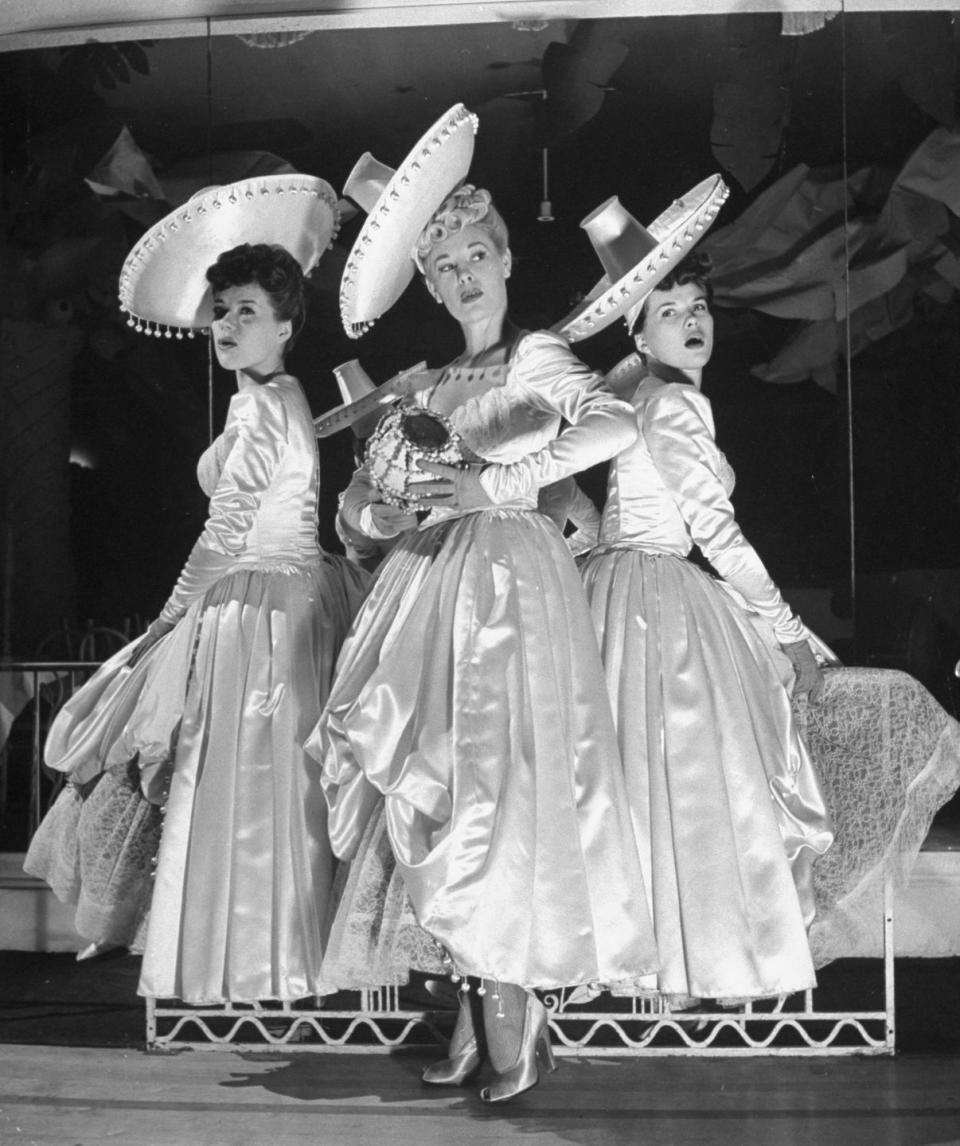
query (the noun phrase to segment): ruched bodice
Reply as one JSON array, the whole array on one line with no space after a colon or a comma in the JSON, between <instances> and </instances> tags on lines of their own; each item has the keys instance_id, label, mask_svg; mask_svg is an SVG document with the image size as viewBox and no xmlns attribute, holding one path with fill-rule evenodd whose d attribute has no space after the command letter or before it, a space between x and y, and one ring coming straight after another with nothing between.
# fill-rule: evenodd
<instances>
[{"instance_id":1,"label":"ruched bodice","mask_svg":"<svg viewBox=\"0 0 960 1146\"><path fill-rule=\"evenodd\" d=\"M199 458L198 481L210 497L208 521L162 614L167 620L175 620L218 579L238 568L305 567L315 563L322 552L317 541L316 517L319 479L319 460L309 407L297 379L283 374L262 385L250 385L238 391L231 400L224 431Z\"/></svg>"},{"instance_id":2,"label":"ruched bodice","mask_svg":"<svg viewBox=\"0 0 960 1146\"><path fill-rule=\"evenodd\" d=\"M636 547L648 552L688 556L695 542L727 584L740 593L750 607L769 621L781 644L806 637L806 629L785 602L757 554L739 528L730 498L735 482L733 471L716 444L711 402L691 383L667 381L644 371L637 358L635 375L639 381L629 399L635 409L640 433L634 444L621 452L612 465L600 534L601 544ZM616 371L625 375L623 364Z\"/></svg>"},{"instance_id":3,"label":"ruched bodice","mask_svg":"<svg viewBox=\"0 0 960 1146\"><path fill-rule=\"evenodd\" d=\"M711 403L695 388L678 383L665 383L648 374L632 398L641 432L634 444L619 455L612 466L600 537L601 542L635 541L646 549L687 556L693 545L689 523L700 515L699 487L708 484L728 498L735 483L733 471L715 443ZM700 482L694 483L686 469L695 450L699 455Z\"/></svg>"},{"instance_id":4,"label":"ruched bodice","mask_svg":"<svg viewBox=\"0 0 960 1146\"><path fill-rule=\"evenodd\" d=\"M197 477L210 498L208 520L161 615L172 626L131 666L131 645L116 653L59 711L45 746L46 764L69 775L71 782L38 833L28 863L78 907L78 917L90 938L140 944L149 899L139 990L143 995L203 1003L299 998L324 992L321 973L327 904L334 874L318 768L303 752L302 742L321 714L342 640L368 585L368 575L342 557L323 554L315 538L319 463L311 413L297 380L284 374L263 385L244 387L232 398L224 431L200 458ZM158 851L156 804L165 809Z\"/></svg>"}]
</instances>

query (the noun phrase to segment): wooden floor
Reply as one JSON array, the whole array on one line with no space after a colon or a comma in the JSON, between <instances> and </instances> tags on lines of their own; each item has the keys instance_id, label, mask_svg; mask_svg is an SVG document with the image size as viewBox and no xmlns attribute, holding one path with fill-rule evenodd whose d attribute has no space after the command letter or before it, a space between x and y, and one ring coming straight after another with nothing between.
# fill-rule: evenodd
<instances>
[{"instance_id":1,"label":"wooden floor","mask_svg":"<svg viewBox=\"0 0 960 1146\"><path fill-rule=\"evenodd\" d=\"M117 1049L0 1045L0 1143L4 1146L282 1146L295 1143L329 1146L465 1146L495 1143L664 1146L715 1144L749 1146L958 1146L960 1142L960 1054L907 1054L892 1058L793 1058L598 1060L568 1059L536 1089L500 1108L483 1107L472 1089L449 1091L424 1088L419 1081L424 1055L288 1055L276 1058L204 1051L161 1056Z\"/></svg>"}]
</instances>

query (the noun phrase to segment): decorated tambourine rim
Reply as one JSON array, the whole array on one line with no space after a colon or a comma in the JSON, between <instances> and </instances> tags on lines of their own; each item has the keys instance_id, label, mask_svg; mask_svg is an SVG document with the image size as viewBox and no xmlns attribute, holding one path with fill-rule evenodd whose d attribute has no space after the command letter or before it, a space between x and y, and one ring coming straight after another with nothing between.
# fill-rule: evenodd
<instances>
[{"instance_id":1,"label":"decorated tambourine rim","mask_svg":"<svg viewBox=\"0 0 960 1146\"><path fill-rule=\"evenodd\" d=\"M435 411L409 401L403 401L383 417L367 442L365 457L367 469L384 502L393 506L407 510L430 507L416 495L416 484L435 479L433 475L418 468L420 461L456 465L472 458L472 452L448 419Z\"/></svg>"},{"instance_id":2,"label":"decorated tambourine rim","mask_svg":"<svg viewBox=\"0 0 960 1146\"><path fill-rule=\"evenodd\" d=\"M550 328L572 342L577 342L598 333L642 301L670 271L690 252L713 222L730 192L720 175L714 175L698 184L682 197L676 200L650 224L648 230L656 245L633 267L614 283L605 275L570 314Z\"/></svg>"},{"instance_id":3,"label":"decorated tambourine rim","mask_svg":"<svg viewBox=\"0 0 960 1146\"><path fill-rule=\"evenodd\" d=\"M212 320L212 297L205 273L221 254L243 243L266 243L284 246L308 275L339 233L340 216L337 196L329 182L300 172L256 177L203 190L151 227L128 253L119 278L120 309L129 316L127 324L139 331L161 337L192 337L194 332L208 328Z\"/></svg>"}]
</instances>

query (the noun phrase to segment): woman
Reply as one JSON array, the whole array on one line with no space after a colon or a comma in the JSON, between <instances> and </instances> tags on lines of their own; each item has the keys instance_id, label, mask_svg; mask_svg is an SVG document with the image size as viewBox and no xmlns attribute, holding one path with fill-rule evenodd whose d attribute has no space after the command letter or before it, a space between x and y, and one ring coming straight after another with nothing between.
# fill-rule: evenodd
<instances>
[{"instance_id":1,"label":"woman","mask_svg":"<svg viewBox=\"0 0 960 1146\"><path fill-rule=\"evenodd\" d=\"M342 652L328 705L309 748L322 758L334 850L363 871L381 804L393 853L419 924L433 939L456 978L479 980L477 1008L464 991L449 1058L424 1072L427 1083L460 1085L480 1069L485 1041L496 1078L480 1092L484 1102L506 1101L537 1083L540 1065L551 1066L546 1013L534 989L597 981L633 981L656 964L637 857L623 800L622 778L591 622L575 566L558 528L536 508L538 490L625 447L634 435L628 411L555 335L520 331L508 316L507 285L512 263L506 228L487 192L464 184L446 197L427 187L436 208L417 242L416 261L430 295L460 324L463 353L416 392L420 405L446 417L481 464L427 464L413 504L430 512L420 526L382 502L367 467L360 470L342 505L350 527L375 537L405 531L383 566ZM405 275L410 248L371 250L369 274ZM341 904L337 920L348 925L352 905L379 894L367 886ZM387 203L408 169L402 166L381 194ZM391 223L379 218L378 236L390 235ZM450 137L435 129L426 140Z\"/></svg>"},{"instance_id":2,"label":"woman","mask_svg":"<svg viewBox=\"0 0 960 1146\"><path fill-rule=\"evenodd\" d=\"M613 369L607 382L635 408L640 437L613 462L598 545L582 569L601 644L661 957L657 990L682 1005L692 998L741 999L783 994L815 983L814 966L875 949L885 877L903 885L935 811L955 792L960 775L960 728L912 677L889 670L832 668L823 675L818 662L833 658L791 611L738 527L730 500L734 475L715 443L711 407L699 388L714 345L708 259L693 255L650 291L617 292L621 272L631 278L631 257L606 267L616 301L607 316L625 315L638 352ZM601 225L622 239L640 226L616 203ZM715 580L687 559L695 542L723 580ZM607 203L584 222L599 253L610 253L591 228L612 206ZM589 332L577 314L563 324L574 338Z\"/></svg>"},{"instance_id":3,"label":"woman","mask_svg":"<svg viewBox=\"0 0 960 1146\"><path fill-rule=\"evenodd\" d=\"M713 577L688 559L694 543L751 608L766 618L795 669L797 693L818 692L821 674L798 618L791 612L738 527L729 499L734 477L714 441L710 404L700 391L702 372L712 353L713 326L703 265L692 255L645 297L632 332L643 364L611 381L635 408L640 437L613 462L599 543L581 570L597 628L618 728L630 802L648 878L661 961L657 990L675 1000L755 998L790 993L816 983L806 930L813 913L809 866L831 841L829 822L778 671L744 608Z\"/></svg>"},{"instance_id":4,"label":"woman","mask_svg":"<svg viewBox=\"0 0 960 1146\"><path fill-rule=\"evenodd\" d=\"M319 548L316 532L319 461L310 410L298 381L284 371L284 356L303 319L303 268L310 269L329 241L337 218L333 191L319 179L283 176L281 182L259 179L210 192L217 204L192 202L194 227L186 227L178 211L179 234L137 249L158 254L132 260L135 278L124 281L123 303L139 317L161 319L147 307L175 282L195 302L210 287L196 324L209 324L218 361L237 377L224 431L201 457L197 475L211 502L206 524L166 605L143 637L110 660L70 702L55 722L46 749L47 763L69 773L73 785L43 823L27 858L29 871L56 876L58 819L75 811L82 784L116 784L120 798L135 799L127 780L130 760L146 796L165 809L139 988L141 994L198 1004L297 998L320 993L325 914L333 868L318 772L301 747L326 698L336 654L365 588L367 575ZM299 258L277 243L259 242L231 247L204 272L197 263L229 234L287 238ZM83 825L72 846L81 851L102 824ZM285 195L296 181L300 195Z\"/></svg>"}]
</instances>

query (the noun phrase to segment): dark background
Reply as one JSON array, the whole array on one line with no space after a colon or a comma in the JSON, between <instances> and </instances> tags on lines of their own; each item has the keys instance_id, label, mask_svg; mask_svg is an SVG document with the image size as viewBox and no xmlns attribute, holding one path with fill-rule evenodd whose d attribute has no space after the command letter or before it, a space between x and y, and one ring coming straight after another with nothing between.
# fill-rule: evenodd
<instances>
[{"instance_id":1,"label":"dark background","mask_svg":"<svg viewBox=\"0 0 960 1146\"><path fill-rule=\"evenodd\" d=\"M209 363L205 342L148 339L128 329L115 306L116 277L124 256L141 232L199 187L285 166L323 176L338 190L363 149L393 166L444 109L461 100L481 119L471 180L491 189L510 227L515 263L510 296L515 319L530 328L552 323L598 278L598 265L578 221L612 193L645 222L706 175L720 170L733 191L717 225L729 225L763 191L800 163L829 179L867 167L889 181L933 129L955 126L957 24L949 12L839 15L805 36L785 36L779 14L551 22L531 29L505 24L319 32L280 46L230 36L7 53L0 71L2 202L0 309L3 357L3 654L29 658L67 626L137 627L159 611L202 524L206 507L193 472L197 456L222 421L234 380ZM740 522L790 600L847 662L908 667L955 713L954 665L960 655L960 486L957 293L942 289L911 297L908 320L838 367L839 387L810 377L784 386L762 381L750 371L775 356L798 324L745 308L717 307L718 348L703 385L714 404L719 441L739 475L735 502ZM377 382L425 357L437 365L459 350L456 329L416 283L358 344L340 329L336 294L343 262L360 224L354 218L312 278L309 323L287 366L301 379L316 414L340 400L330 368L356 356ZM716 145L722 84L752 94L760 160L728 171ZM350 435L323 440L322 543L336 550L332 513L353 464ZM96 192L88 182L125 126L143 164L113 196ZM588 363L606 369L630 349L620 325L579 347ZM541 222L546 145L553 221ZM603 468L582 475L587 492L602 501Z\"/></svg>"}]
</instances>

